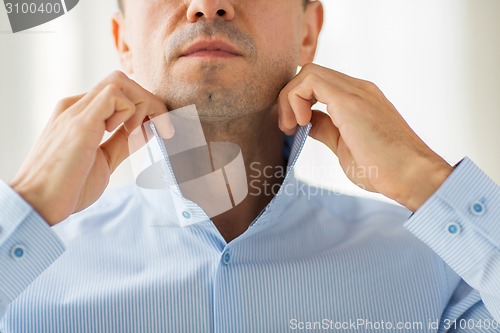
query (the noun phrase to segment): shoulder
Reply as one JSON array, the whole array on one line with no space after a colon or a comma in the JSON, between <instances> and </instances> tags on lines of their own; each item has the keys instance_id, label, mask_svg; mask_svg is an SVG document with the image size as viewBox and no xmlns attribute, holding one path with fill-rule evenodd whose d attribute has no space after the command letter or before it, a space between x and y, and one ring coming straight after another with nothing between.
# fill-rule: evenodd
<instances>
[{"instance_id":1,"label":"shoulder","mask_svg":"<svg viewBox=\"0 0 500 333\"><path fill-rule=\"evenodd\" d=\"M303 205L315 210L331 216L336 219L353 223L374 219L382 219L400 223L407 220L411 216L411 212L406 208L396 204L374 199L343 194L335 191L311 185L299 180L297 182L297 200Z\"/></svg>"},{"instance_id":2,"label":"shoulder","mask_svg":"<svg viewBox=\"0 0 500 333\"><path fill-rule=\"evenodd\" d=\"M84 210L71 215L69 218L53 227L53 229L64 241L68 241L77 237L80 237L87 234L102 233L103 229L110 228L123 221L123 217L127 215L127 211L135 210L140 206L136 192L137 186L132 183L123 186L107 189L99 199L93 204Z\"/></svg>"}]
</instances>

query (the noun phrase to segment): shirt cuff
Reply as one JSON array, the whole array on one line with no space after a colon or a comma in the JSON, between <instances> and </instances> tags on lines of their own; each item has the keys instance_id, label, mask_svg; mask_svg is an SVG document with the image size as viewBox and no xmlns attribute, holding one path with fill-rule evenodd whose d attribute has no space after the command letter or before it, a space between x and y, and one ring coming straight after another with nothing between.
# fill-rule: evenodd
<instances>
[{"instance_id":1,"label":"shirt cuff","mask_svg":"<svg viewBox=\"0 0 500 333\"><path fill-rule=\"evenodd\" d=\"M33 208L5 183L0 181L0 226L0 308L4 308L14 299L35 279L63 253L65 248L63 244L50 227L36 212Z\"/></svg>"},{"instance_id":2,"label":"shirt cuff","mask_svg":"<svg viewBox=\"0 0 500 333\"><path fill-rule=\"evenodd\" d=\"M492 180L469 159L465 157L441 186L405 224L407 229L430 247L457 273L474 287L479 287L481 276L485 271L478 273L479 266L499 268L498 253L500 241L500 190L497 184Z\"/></svg>"}]
</instances>

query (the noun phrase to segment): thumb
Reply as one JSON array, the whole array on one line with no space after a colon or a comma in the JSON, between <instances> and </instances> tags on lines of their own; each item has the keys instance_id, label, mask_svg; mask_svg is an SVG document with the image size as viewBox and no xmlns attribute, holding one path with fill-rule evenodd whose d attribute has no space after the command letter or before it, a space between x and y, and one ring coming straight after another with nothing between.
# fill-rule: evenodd
<instances>
[{"instance_id":1,"label":"thumb","mask_svg":"<svg viewBox=\"0 0 500 333\"><path fill-rule=\"evenodd\" d=\"M313 110L312 115L311 121L312 127L309 133L309 136L321 142L327 146L336 154L340 135L339 129L335 126L332 120L328 114L317 110Z\"/></svg>"}]
</instances>

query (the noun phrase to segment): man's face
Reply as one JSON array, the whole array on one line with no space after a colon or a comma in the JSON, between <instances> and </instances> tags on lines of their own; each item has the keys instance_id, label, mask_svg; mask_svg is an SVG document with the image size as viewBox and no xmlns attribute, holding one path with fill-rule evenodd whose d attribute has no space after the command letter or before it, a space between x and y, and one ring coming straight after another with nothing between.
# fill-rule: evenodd
<instances>
[{"instance_id":1,"label":"man's face","mask_svg":"<svg viewBox=\"0 0 500 333\"><path fill-rule=\"evenodd\" d=\"M121 24L122 31L121 35L129 55L128 65L136 80L146 88L164 99L170 110L192 104L196 104L201 117L207 120L222 120L270 109L276 102L276 98L282 87L292 79L300 62L304 61L303 46L308 30L307 17L302 0L163 0L125 0L125 17Z\"/></svg>"}]
</instances>

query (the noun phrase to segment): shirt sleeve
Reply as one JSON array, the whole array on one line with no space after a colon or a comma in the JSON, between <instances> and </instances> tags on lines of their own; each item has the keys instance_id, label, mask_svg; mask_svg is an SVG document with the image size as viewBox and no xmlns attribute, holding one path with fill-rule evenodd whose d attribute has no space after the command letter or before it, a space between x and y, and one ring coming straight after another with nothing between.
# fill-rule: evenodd
<instances>
[{"instance_id":1,"label":"shirt sleeve","mask_svg":"<svg viewBox=\"0 0 500 333\"><path fill-rule=\"evenodd\" d=\"M480 293L483 303L495 319L500 321L500 187L484 173L470 159L464 158L442 185L404 225L407 229L436 252L444 261L472 287Z\"/></svg>"},{"instance_id":2,"label":"shirt sleeve","mask_svg":"<svg viewBox=\"0 0 500 333\"><path fill-rule=\"evenodd\" d=\"M44 220L36 213L34 209L6 184L0 181L0 227L0 319L4 316L7 307L19 294L64 252L64 245Z\"/></svg>"}]
</instances>

